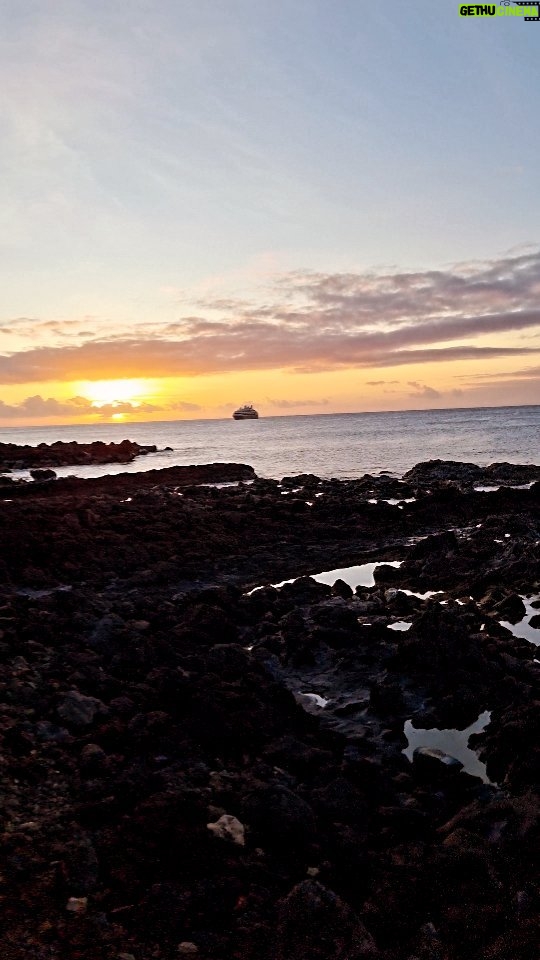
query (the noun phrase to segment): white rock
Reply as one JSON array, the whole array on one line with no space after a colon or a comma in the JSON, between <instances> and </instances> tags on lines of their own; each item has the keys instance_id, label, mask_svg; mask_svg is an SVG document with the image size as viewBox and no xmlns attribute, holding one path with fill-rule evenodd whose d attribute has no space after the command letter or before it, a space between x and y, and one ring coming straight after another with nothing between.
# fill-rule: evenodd
<instances>
[{"instance_id":1,"label":"white rock","mask_svg":"<svg viewBox=\"0 0 540 960\"><path fill-rule=\"evenodd\" d=\"M77 897L70 897L66 906L66 910L73 913L78 914L85 913L87 909L88 899L87 897L75 898Z\"/></svg>"},{"instance_id":2,"label":"white rock","mask_svg":"<svg viewBox=\"0 0 540 960\"><path fill-rule=\"evenodd\" d=\"M235 816L224 814L214 823L208 823L207 828L218 838L230 841L238 845L245 846L245 830L243 825Z\"/></svg>"},{"instance_id":3,"label":"white rock","mask_svg":"<svg viewBox=\"0 0 540 960\"><path fill-rule=\"evenodd\" d=\"M178 945L178 953L185 956L197 954L199 951L197 946L194 942L184 941Z\"/></svg>"}]
</instances>

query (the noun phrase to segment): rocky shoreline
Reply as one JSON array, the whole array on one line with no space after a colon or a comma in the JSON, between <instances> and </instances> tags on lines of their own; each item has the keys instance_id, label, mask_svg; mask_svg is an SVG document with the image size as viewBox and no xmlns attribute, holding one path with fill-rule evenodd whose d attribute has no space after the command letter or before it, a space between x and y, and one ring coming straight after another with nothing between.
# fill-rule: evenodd
<instances>
[{"instance_id":1,"label":"rocky shoreline","mask_svg":"<svg viewBox=\"0 0 540 960\"><path fill-rule=\"evenodd\" d=\"M533 637L540 603L540 467L429 461L399 479L385 476L338 482L305 475L276 481L258 479L246 465L209 465L85 480L73 478L24 485L24 494L3 491L0 503L0 736L2 949L7 960L172 960L180 955L223 960L530 960L539 941L538 844L539 837L540 707L536 643L515 635L526 614ZM485 778L473 777L447 755L421 748L409 762L404 726L465 730L486 712L490 723L469 741L485 764ZM330 585L306 576L353 565Z\"/></svg>"},{"instance_id":2,"label":"rocky shoreline","mask_svg":"<svg viewBox=\"0 0 540 960\"><path fill-rule=\"evenodd\" d=\"M231 463L212 463L195 466L179 466L157 469L151 469L135 474L123 473L83 479L76 476L60 477L41 476L45 471L32 471L39 475L32 481L21 478L0 478L0 500L5 499L9 500L27 498L32 501L41 499L60 498L67 494L87 499L91 496L111 496L124 497L158 486L168 489L180 489L187 486L245 482L251 481L256 477L253 468L247 465Z\"/></svg>"},{"instance_id":3,"label":"rocky shoreline","mask_svg":"<svg viewBox=\"0 0 540 960\"><path fill-rule=\"evenodd\" d=\"M99 465L113 463L128 463L133 461L136 457L156 452L158 448L154 445L142 445L127 439L119 443L98 441L87 443L80 443L76 441L57 441L51 444L42 443L37 446L0 443L0 473L8 472L14 469L34 469L51 471L55 467L82 465ZM53 479L50 475L39 479Z\"/></svg>"}]
</instances>

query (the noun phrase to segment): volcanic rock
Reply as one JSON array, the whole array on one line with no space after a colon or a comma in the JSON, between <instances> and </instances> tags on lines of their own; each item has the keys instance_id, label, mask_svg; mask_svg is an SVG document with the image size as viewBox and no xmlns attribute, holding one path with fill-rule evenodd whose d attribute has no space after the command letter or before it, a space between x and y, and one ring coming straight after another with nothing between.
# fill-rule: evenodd
<instances>
[{"instance_id":1,"label":"volcanic rock","mask_svg":"<svg viewBox=\"0 0 540 960\"><path fill-rule=\"evenodd\" d=\"M309 879L297 884L284 899L278 902L274 960L365 960L376 957L378 953L374 940L360 919L338 895L317 881Z\"/></svg>"},{"instance_id":2,"label":"volcanic rock","mask_svg":"<svg viewBox=\"0 0 540 960\"><path fill-rule=\"evenodd\" d=\"M76 690L71 690L61 701L57 709L58 715L66 722L76 727L90 726L97 714L103 715L107 714L108 710L106 706L99 700L93 697L89 697L82 694Z\"/></svg>"}]
</instances>

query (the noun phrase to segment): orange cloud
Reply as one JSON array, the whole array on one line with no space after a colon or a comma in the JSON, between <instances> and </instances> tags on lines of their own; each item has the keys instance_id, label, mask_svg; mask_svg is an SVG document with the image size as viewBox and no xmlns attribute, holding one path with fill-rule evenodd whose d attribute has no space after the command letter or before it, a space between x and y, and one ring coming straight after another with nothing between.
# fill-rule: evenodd
<instances>
[{"instance_id":1,"label":"orange cloud","mask_svg":"<svg viewBox=\"0 0 540 960\"><path fill-rule=\"evenodd\" d=\"M540 330L540 252L437 271L419 273L355 274L291 274L275 282L276 303L247 307L243 301L205 301L207 309L222 311L220 320L190 315L170 324L150 324L122 334L85 338L79 343L45 345L0 356L0 382L8 384L83 379L114 379L121 377L173 377L280 368L306 373L349 367L384 367L461 360L481 360L540 354L540 342L509 342L519 330L526 336Z\"/></svg>"},{"instance_id":2,"label":"orange cloud","mask_svg":"<svg viewBox=\"0 0 540 960\"><path fill-rule=\"evenodd\" d=\"M96 406L87 398L78 396L64 400L59 400L55 398L44 398L39 395L28 397L16 404L10 404L0 401L0 419L59 418L57 417L78 418L86 416L93 416L105 421L120 414L138 415L171 410L195 411L201 409L198 405L180 401L162 406L146 402L134 403L127 401L117 401Z\"/></svg>"},{"instance_id":3,"label":"orange cloud","mask_svg":"<svg viewBox=\"0 0 540 960\"><path fill-rule=\"evenodd\" d=\"M312 399L300 399L296 400L282 399L274 399L267 396L266 402L279 409L292 409L300 407L314 407L318 408L322 406L324 407L328 406L330 402L330 398Z\"/></svg>"}]
</instances>

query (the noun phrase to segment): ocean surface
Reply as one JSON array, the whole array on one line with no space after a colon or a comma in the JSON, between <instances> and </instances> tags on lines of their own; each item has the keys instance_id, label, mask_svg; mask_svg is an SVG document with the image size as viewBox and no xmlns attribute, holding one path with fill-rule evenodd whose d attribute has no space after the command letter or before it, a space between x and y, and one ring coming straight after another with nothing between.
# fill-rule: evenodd
<instances>
[{"instance_id":1,"label":"ocean surface","mask_svg":"<svg viewBox=\"0 0 540 960\"><path fill-rule=\"evenodd\" d=\"M263 417L255 421L213 420L124 423L7 429L0 430L0 441L33 444L75 440L80 442L133 440L145 445L156 444L160 452L141 457L127 465L113 464L102 467L67 467L56 469L59 475L75 474L86 477L172 466L218 462L238 462L250 464L260 476L277 478L307 472L326 478L354 478L383 471L400 475L419 461L437 458L470 461L484 466L497 461L540 464L540 406L507 407L372 413Z\"/></svg>"}]
</instances>

